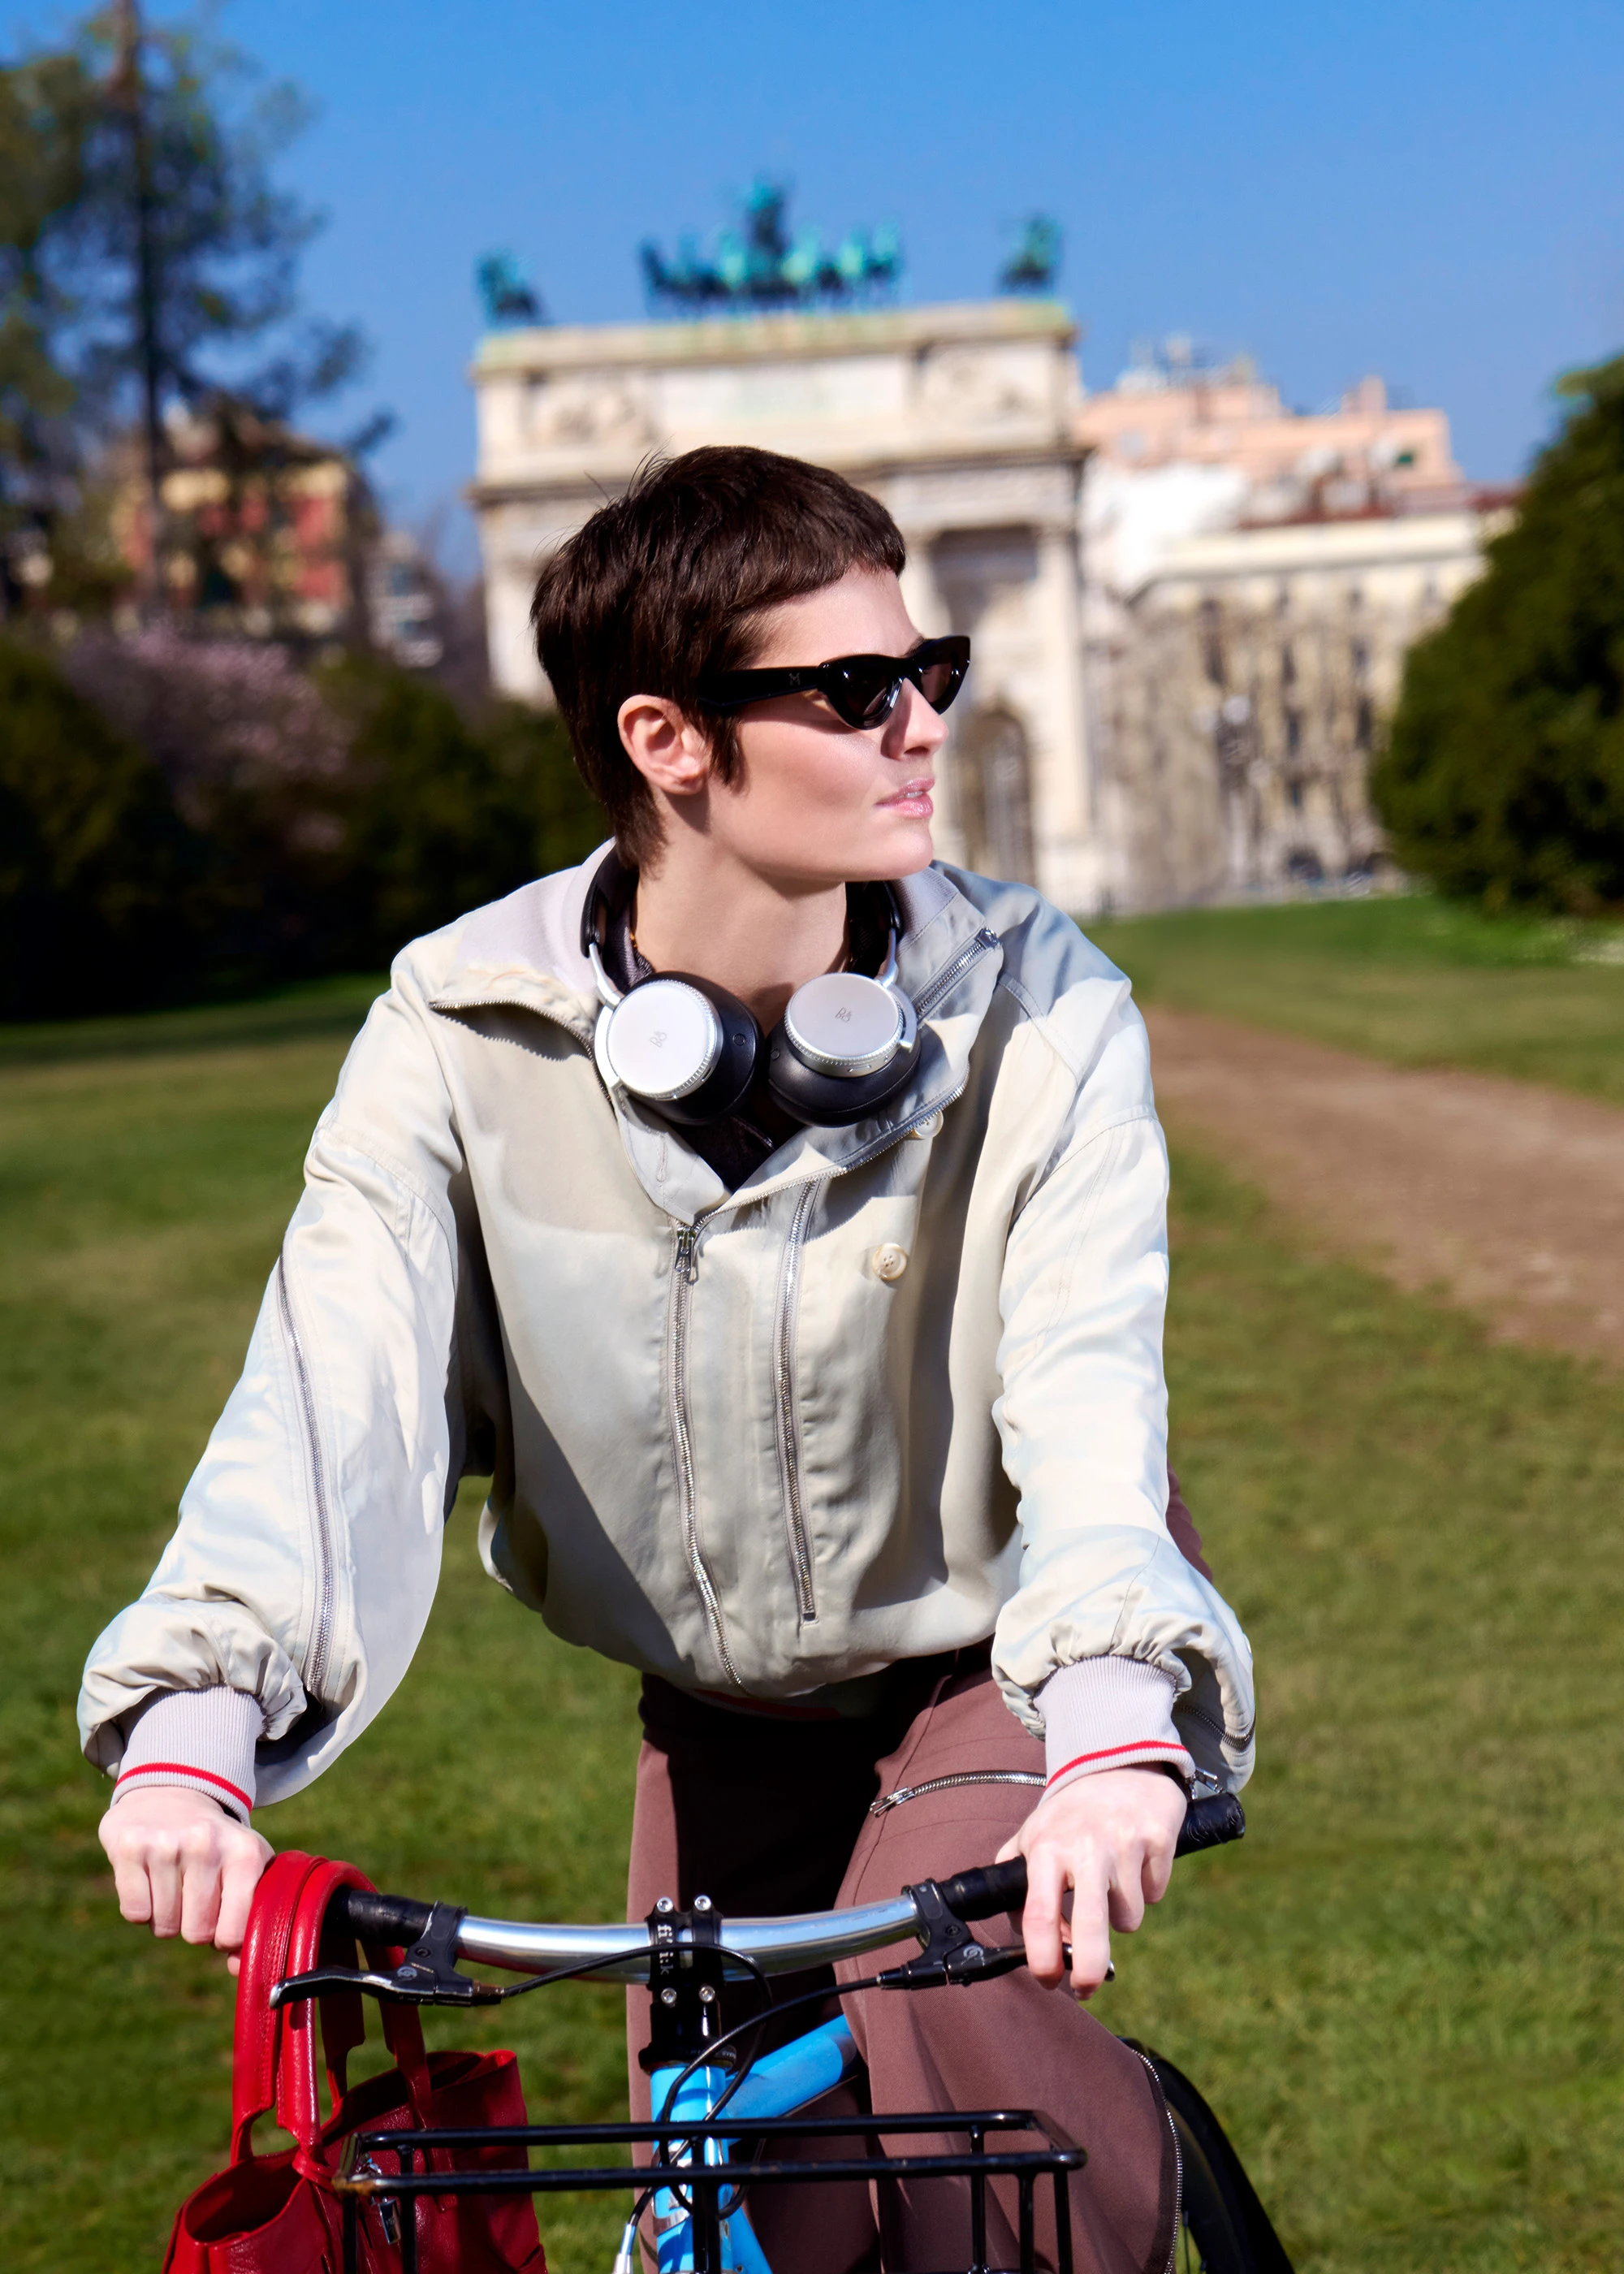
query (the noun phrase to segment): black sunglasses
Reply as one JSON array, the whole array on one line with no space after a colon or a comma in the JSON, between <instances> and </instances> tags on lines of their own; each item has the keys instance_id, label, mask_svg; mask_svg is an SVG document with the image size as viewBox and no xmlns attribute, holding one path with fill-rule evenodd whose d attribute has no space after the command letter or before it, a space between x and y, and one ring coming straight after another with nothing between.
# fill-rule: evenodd
<instances>
[{"instance_id":1,"label":"black sunglasses","mask_svg":"<svg viewBox=\"0 0 1624 2274\"><path fill-rule=\"evenodd\" d=\"M955 635L923 642L906 658L863 654L836 658L818 666L744 670L722 674L699 691L698 699L703 708L715 712L732 712L755 703L791 693L820 693L844 724L859 730L883 724L893 713L906 680L912 682L936 712L944 713L960 689L969 664L971 642L967 636Z\"/></svg>"}]
</instances>

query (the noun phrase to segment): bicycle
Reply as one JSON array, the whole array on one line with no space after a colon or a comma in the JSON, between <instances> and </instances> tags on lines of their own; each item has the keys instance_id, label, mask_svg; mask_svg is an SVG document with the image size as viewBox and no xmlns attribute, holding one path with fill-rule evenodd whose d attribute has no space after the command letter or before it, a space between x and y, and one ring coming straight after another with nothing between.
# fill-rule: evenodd
<instances>
[{"instance_id":1,"label":"bicycle","mask_svg":"<svg viewBox=\"0 0 1624 2274\"><path fill-rule=\"evenodd\" d=\"M460 2007L495 2003L568 1978L646 1984L651 2002L650 2122L357 2132L332 2185L342 2202L346 2274L358 2264L359 2219L373 2205L405 2274L417 2274L415 2198L423 2195L642 2189L624 2231L613 2274L639 2274L638 2225L651 2206L659 2274L772 2274L745 2206L748 2189L778 2185L963 2178L970 2182L970 2274L987 2274L987 2181L1011 2176L1019 2193L1019 2274L1036 2274L1035 2201L1040 2181L1053 2187L1058 2274L1071 2274L1068 2182L1087 2155L1029 2108L809 2116L803 2112L861 2067L843 2014L756 2057L766 2019L829 1997L822 1987L774 2007L770 1977L850 1960L914 1936L920 1954L841 1991L968 1988L1026 1963L1024 1946L981 1944L969 1926L1022 1907L1026 1868L1019 1859L906 1887L897 1897L847 1909L765 1919L722 1917L703 1895L686 1911L663 1897L644 1923L556 1926L477 1917L452 1905L344 1888L327 1915L336 1931L367 1946L405 1946L389 1972L325 1964L277 1983L272 2006L358 1989L383 2000ZM1178 2154L1180 2197L1170 2274L1291 2274L1289 2258L1218 2120L1184 2074L1150 2049L1128 2041L1161 2082ZM650 2161L630 2176L625 2164L529 2169L527 2154L505 2169L450 2170L456 2150L508 2150L647 2148ZM1243 1836L1245 1820L1237 1800L1229 1795L1192 1802L1177 1849L1183 1856ZM868 2152L808 2163L781 2153L795 2140L861 2138ZM883 2139L944 2132L968 2142L963 2153L911 2155L886 2151ZM722 2028L724 1986L748 1981L767 1994L760 2011ZM459 1960L530 1976L512 1986L484 1983L459 1971ZM1036 2149L1005 2144L1011 2135L1038 2137Z\"/></svg>"}]
</instances>

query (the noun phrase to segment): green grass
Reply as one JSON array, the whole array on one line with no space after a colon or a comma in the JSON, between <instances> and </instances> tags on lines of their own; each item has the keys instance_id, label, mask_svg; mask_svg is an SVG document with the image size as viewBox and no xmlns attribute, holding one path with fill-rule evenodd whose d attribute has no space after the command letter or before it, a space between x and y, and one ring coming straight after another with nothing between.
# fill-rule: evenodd
<instances>
[{"instance_id":1,"label":"green grass","mask_svg":"<svg viewBox=\"0 0 1624 2274\"><path fill-rule=\"evenodd\" d=\"M1417 896L1192 911L1086 924L1089 934L1131 976L1140 1001L1222 1015L1404 1065L1462 1066L1574 1089L1624 1103L1624 927L1487 918L1443 901Z\"/></svg>"},{"instance_id":2,"label":"green grass","mask_svg":"<svg viewBox=\"0 0 1624 2274\"><path fill-rule=\"evenodd\" d=\"M1601 2269L1616 2263L1624 2200L1619 1851L1606 1745L1624 1700L1617 1642L1624 1577L1611 1532L1624 1475L1624 1424L1614 1384L1570 1361L1485 1346L1472 1323L1299 1252L1250 1193L1181 1159L1170 1353L1179 1464L1220 1574L1253 1633L1262 1683L1261 1755L1245 1848L1192 1863L1147 1931L1118 1948L1119 1979L1099 2010L1186 2066L1229 2122L1302 2266L1342 2274ZM69 2274L119 2274L155 2265L174 2204L221 2159L228 2120L230 1991L216 1960L123 1927L93 1833L105 1788L77 1758L71 1704L87 1643L150 1569L178 1491L232 1377L340 1046L333 1038L246 1042L214 1032L207 1049L26 1066L0 1079L0 1521L8 1582L0 1600L0 1906L7 1963L0 1973L0 2265ZM410 1677L381 1721L314 1789L263 1818L274 1841L353 1856L383 1883L517 1915L613 1917L620 1904L635 1730L630 1676L560 1646L477 1570L467 1510L453 1527L440 1601ZM610 2113L622 2093L620 2007L613 1992L582 1987L530 1999L492 2020L434 2017L439 2042L515 2043L538 2116ZM545 2212L556 2274L602 2274L616 2205Z\"/></svg>"}]
</instances>

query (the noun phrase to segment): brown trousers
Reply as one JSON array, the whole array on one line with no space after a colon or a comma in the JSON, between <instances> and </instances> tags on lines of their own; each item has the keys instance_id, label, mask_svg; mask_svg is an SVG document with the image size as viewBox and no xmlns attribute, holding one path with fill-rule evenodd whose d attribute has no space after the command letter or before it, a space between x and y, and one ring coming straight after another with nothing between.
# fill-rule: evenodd
<instances>
[{"instance_id":1,"label":"brown trousers","mask_svg":"<svg viewBox=\"0 0 1624 2274\"><path fill-rule=\"evenodd\" d=\"M990 1861L1039 1797L1034 1785L969 1784L920 1796L874 1818L868 1810L880 1794L968 1770L1043 1771L1043 1746L1015 1722L991 1679L986 1648L894 1668L887 1706L866 1719L806 1723L746 1715L709 1706L653 1678L645 1680L628 1916L644 1917L662 1894L686 1906L704 1892L724 1914L758 1916L876 1901L911 1883ZM1002 2106L1033 2107L1088 2151L1088 2165L1071 2183L1076 2274L1166 2274L1178 2195L1176 2155L1160 2091L1143 2063L1062 1990L1047 1992L1023 1971L970 1989L858 1992L841 2000L868 2070L868 2103L845 2087L823 2106L887 2112ZM776 2274L853 2274L877 2268L934 2274L971 2263L968 2182L757 2188L749 2213ZM1018 2263L1015 2182L996 2181L988 2210L989 2264ZM647 1992L628 1998L633 2111L646 2116L650 2089L635 2059L647 2041ZM1056 2264L1052 2195L1047 2180L1039 2187L1037 2241L1042 2263ZM913 1943L841 1965L848 1983L914 1954ZM965 2142L946 2134L886 2142L894 2152L960 2152ZM791 2014L768 2044L816 2024L818 2007ZM818 1976L778 1978L781 1999L818 1985ZM993 1943L1018 1937L1018 1919L979 1929ZM852 2154L855 2141L826 2142L828 2156Z\"/></svg>"}]
</instances>

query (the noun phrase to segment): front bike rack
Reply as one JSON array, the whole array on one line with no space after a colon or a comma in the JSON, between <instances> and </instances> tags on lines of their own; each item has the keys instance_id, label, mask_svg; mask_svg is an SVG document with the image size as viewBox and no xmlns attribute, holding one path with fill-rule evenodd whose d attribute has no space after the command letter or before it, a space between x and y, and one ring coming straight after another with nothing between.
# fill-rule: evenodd
<instances>
[{"instance_id":1,"label":"front bike rack","mask_svg":"<svg viewBox=\"0 0 1624 2274\"><path fill-rule=\"evenodd\" d=\"M358 2274L360 2222L369 2203L377 2206L387 2240L400 2249L402 2274L417 2274L416 2197L528 2192L533 2195L642 2189L664 2183L692 2195L693 2274L723 2274L723 2196L759 2186L968 2178L971 2220L969 2274L991 2274L987 2263L987 2182L996 2176L1017 2180L1019 2204L1019 2274L1036 2274L1035 2201L1038 2183L1046 2177L1052 2185L1056 2232L1056 2274L1072 2274L1069 2177L1086 2162L1086 2150L1062 2136L1035 2111L1007 2109L895 2115L691 2119L640 2123L364 2132L353 2135L343 2171L328 2184L343 2204L343 2274ZM620 2145L652 2149L648 2164L525 2169L528 2150L578 2150ZM843 2137L863 2140L869 2152L837 2160L799 2162L768 2152L801 2139ZM914 2156L887 2153L881 2138L945 2133L967 2138L963 2153ZM672 2151L714 2140L737 2142L742 2135L756 2144L755 2156L729 2162L677 2162ZM451 2160L459 2150L514 2154L515 2168L456 2169ZM1003 2144L1003 2135L1034 2135L1041 2145L1026 2150ZM382 2158L394 2158L395 2169L380 2169Z\"/></svg>"}]
</instances>

